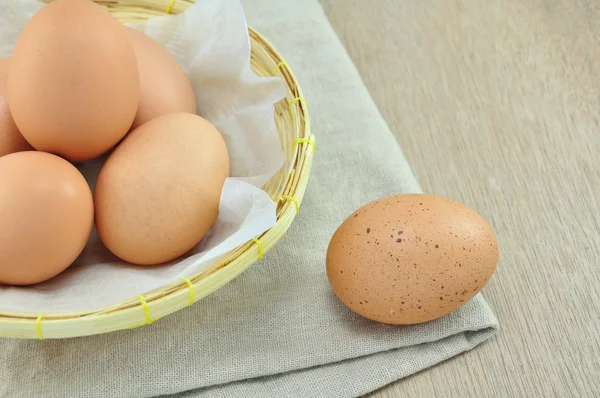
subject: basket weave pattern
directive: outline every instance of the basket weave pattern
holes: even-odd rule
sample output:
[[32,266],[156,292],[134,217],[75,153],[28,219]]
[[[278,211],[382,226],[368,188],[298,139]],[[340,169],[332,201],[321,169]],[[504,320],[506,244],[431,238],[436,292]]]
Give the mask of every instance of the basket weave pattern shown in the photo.
[[[306,102],[294,75],[279,53],[259,34],[250,27],[249,31],[251,42],[251,66],[258,76],[277,76],[283,79],[287,88],[286,98],[275,105],[274,115],[285,158],[285,165],[263,188],[273,200],[278,202],[277,213],[277,224],[268,231],[234,250],[200,273],[126,301],[92,311],[65,314],[15,313],[2,312],[0,303],[0,337],[33,338],[42,339],[84,336],[143,326],[188,306],[215,291],[232,280],[258,260],[284,235],[296,215],[305,191],[313,158],[315,137],[311,134]],[[122,23],[144,20],[166,14],[183,12],[195,1],[187,0],[93,0],[104,7]],[[53,0],[42,0],[47,3]]]

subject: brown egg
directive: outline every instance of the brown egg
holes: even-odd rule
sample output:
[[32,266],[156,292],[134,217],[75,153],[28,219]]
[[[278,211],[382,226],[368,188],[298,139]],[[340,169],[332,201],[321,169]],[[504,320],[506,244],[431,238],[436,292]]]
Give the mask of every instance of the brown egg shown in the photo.
[[181,112],[196,113],[196,102],[194,92],[186,74],[176,59],[154,40],[143,33],[128,27],[124,27],[125,31],[137,58],[140,82],[140,100],[137,113],[132,126],[132,130],[159,116],[171,113]]
[[338,229],[331,240],[327,254],[327,275],[335,293],[350,309],[365,317],[379,322],[393,324],[414,324],[428,321],[444,316],[463,305],[479,292],[492,276],[498,262],[498,245],[494,233],[489,225],[478,213],[462,204],[442,197],[420,194],[387,197],[373,202],[363,207],[350,216]]
[[15,124],[10,112],[6,96],[6,83],[8,72],[9,58],[0,58],[0,157],[14,152],[34,150],[23,137]]
[[15,47],[10,65],[8,84],[8,100],[15,123],[28,142],[39,150],[56,154],[73,161],[83,161],[97,157],[111,148],[128,132],[136,114],[139,98],[139,77],[134,53],[121,26],[106,10],[88,0],[56,0],[40,10],[25,27]]
[[226,146],[220,134],[209,122],[197,115],[186,113],[176,113],[162,116],[152,120],[130,133],[108,158],[98,177],[94,193],[96,213],[96,225],[100,238],[111,252],[125,261],[143,265],[158,264],[177,258],[193,248],[207,233],[218,216],[220,197],[225,180],[229,175],[229,160]]
[[72,264],[85,247],[93,228],[93,201],[90,189],[85,179],[73,165],[63,159],[47,153],[31,151],[10,154],[0,158],[0,283],[16,285],[28,285],[48,280],[63,271]]

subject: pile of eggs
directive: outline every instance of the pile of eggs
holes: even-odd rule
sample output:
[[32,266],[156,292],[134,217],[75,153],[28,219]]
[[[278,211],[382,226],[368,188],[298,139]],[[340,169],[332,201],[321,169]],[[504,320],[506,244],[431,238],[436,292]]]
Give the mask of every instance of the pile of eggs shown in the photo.
[[[40,10],[25,27],[9,59],[0,59],[0,284],[29,285],[53,278],[71,265],[86,247],[95,222],[100,239],[113,254],[130,263],[144,265],[164,263],[185,254],[202,240],[217,218],[221,192],[229,171],[229,158],[225,142],[215,127],[196,113],[195,95],[185,72],[174,58],[156,42],[142,33],[121,25],[104,9],[88,0],[56,0]],[[106,157],[93,191],[76,166],[102,156]]]

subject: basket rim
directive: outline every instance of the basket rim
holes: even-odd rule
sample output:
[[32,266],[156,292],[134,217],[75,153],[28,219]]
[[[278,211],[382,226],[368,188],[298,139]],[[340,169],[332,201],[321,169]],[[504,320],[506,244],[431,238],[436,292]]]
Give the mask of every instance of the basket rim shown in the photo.
[[[291,68],[273,45],[254,29],[248,25],[249,37],[264,47],[272,56],[277,65],[272,76],[279,74],[285,79],[289,91],[291,82],[298,95],[294,101],[297,106],[288,108],[292,114],[291,108],[297,109],[295,113],[300,116],[301,134],[301,143],[306,144],[297,146],[297,173],[301,176],[295,190],[281,206],[275,226],[256,238],[258,242],[252,239],[229,253],[239,252],[233,260],[217,264],[184,280],[166,285],[140,296],[111,305],[85,311],[65,313],[23,313],[0,311],[0,337],[28,339],[45,339],[68,338],[100,334],[148,325],[167,315],[174,313],[200,300],[231,281],[257,261],[282,237],[291,225],[302,202],[312,166],[315,137],[311,132],[309,116],[306,101],[297,99],[304,99],[302,91]],[[290,99],[286,97],[286,102],[290,105]]]

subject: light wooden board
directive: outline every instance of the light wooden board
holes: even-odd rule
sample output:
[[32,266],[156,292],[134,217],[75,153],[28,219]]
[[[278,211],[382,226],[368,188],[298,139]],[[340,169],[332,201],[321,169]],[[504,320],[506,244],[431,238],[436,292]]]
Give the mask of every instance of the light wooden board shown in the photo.
[[600,3],[595,1],[513,0],[399,0],[321,0],[328,17],[358,68],[373,97],[409,159],[425,191],[454,198],[475,208],[493,225],[501,243],[501,258],[497,272],[483,293],[501,321],[499,336],[470,352],[379,391],[372,397],[570,397],[600,396],[600,125]]

